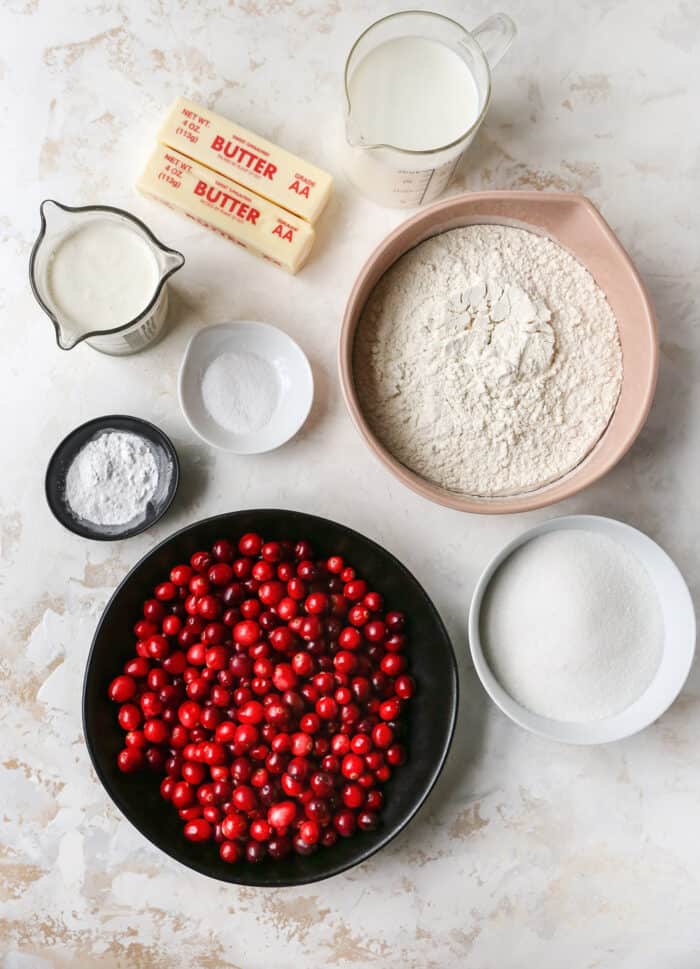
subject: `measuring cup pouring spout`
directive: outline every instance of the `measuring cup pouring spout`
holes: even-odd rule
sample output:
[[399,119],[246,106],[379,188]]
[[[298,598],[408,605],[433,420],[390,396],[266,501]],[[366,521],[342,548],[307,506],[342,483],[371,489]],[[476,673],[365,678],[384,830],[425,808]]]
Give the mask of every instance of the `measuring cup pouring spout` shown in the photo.
[[355,148],[365,147],[369,147],[364,141],[360,132],[353,118],[351,105],[348,102],[348,111],[345,122],[345,135],[348,146]]
[[146,225],[128,212],[111,206],[68,206],[48,198],[40,206],[40,230],[31,252],[29,266],[30,283],[35,298],[52,323],[58,347],[68,351],[83,342],[102,352],[119,355],[136,352],[155,340],[163,329],[167,307],[167,280],[185,264],[184,255],[159,241]]

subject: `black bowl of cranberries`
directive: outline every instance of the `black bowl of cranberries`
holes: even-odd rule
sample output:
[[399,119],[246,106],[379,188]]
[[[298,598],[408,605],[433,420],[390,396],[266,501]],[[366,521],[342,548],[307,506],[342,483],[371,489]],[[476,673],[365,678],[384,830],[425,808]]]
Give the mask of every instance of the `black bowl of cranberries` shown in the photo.
[[86,742],[97,774],[116,805],[147,839],[181,863],[219,880],[255,886],[303,885],[338,873],[371,857],[409,823],[429,794],[445,762],[453,734],[458,702],[458,678],[452,645],[438,613],[419,583],[392,554],[357,532],[326,519],[293,511],[255,510],[220,515],[184,528],[154,548],[131,570],[112,596],[97,627],[84,676],[83,713]]

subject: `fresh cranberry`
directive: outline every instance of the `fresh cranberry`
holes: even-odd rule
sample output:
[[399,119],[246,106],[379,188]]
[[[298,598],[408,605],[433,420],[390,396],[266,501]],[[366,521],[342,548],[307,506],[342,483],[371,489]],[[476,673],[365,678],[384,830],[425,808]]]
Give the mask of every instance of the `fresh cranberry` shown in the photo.
[[404,674],[397,677],[394,684],[394,690],[397,696],[403,700],[408,700],[414,695],[415,689],[415,682],[411,676],[407,674]]
[[121,750],[117,758],[117,763],[120,770],[125,773],[131,773],[140,770],[145,764],[145,758],[142,748],[135,746],[128,746]]
[[356,827],[356,814],[351,810],[347,809],[343,809],[336,814],[333,818],[333,822],[335,829],[341,837],[350,837],[354,834]]
[[239,540],[238,545],[238,549],[241,554],[252,557],[260,553],[263,543],[263,538],[255,533],[245,533]]
[[385,615],[385,622],[389,630],[393,633],[397,633],[402,632],[405,626],[405,617],[403,613],[398,611],[391,611]]
[[368,592],[367,583],[363,580],[354,578],[346,582],[343,591],[346,598],[352,602],[356,602],[362,599]]
[[307,612],[312,615],[323,615],[328,612],[330,603],[328,596],[321,592],[313,592],[306,599],[304,605]]
[[353,651],[359,649],[362,642],[362,636],[358,629],[350,626],[343,629],[338,638],[338,643],[342,650],[349,650]]
[[357,816],[357,827],[364,831],[373,831],[378,827],[379,821],[378,815],[374,812],[367,810],[363,810]]
[[136,729],[140,726],[142,719],[141,709],[136,704],[130,703],[125,703],[120,709],[118,716],[120,726],[126,731],[131,731]]
[[227,863],[234,864],[241,860],[243,853],[241,846],[237,842],[224,840],[219,847],[219,854],[222,860]]
[[386,761],[392,766],[399,766],[406,762],[406,751],[402,744],[394,744],[386,750]]
[[166,607],[159,600],[155,599],[149,599],[144,602],[143,610],[144,618],[154,623],[161,623],[166,614]]
[[245,785],[240,785],[232,792],[232,801],[236,808],[244,813],[248,813],[254,810],[257,800],[255,793],[252,787]]
[[241,584],[249,579],[252,571],[252,563],[250,558],[237,558],[232,564],[232,571],[234,576],[239,582],[242,592],[245,587]]
[[317,821],[323,827],[331,821],[331,808],[328,799],[319,797],[312,797],[304,806],[304,811],[308,819]]
[[380,620],[371,620],[363,627],[363,634],[368,641],[374,643],[379,643],[384,641],[386,637],[386,628],[385,623]]
[[260,553],[263,559],[267,562],[273,563],[280,562],[283,557],[283,551],[279,542],[273,541],[265,543],[261,548]]
[[281,626],[272,631],[269,636],[270,645],[278,652],[287,653],[291,651],[297,645],[298,641],[294,632],[293,633],[289,627]]
[[250,646],[257,642],[260,636],[260,628],[257,622],[250,620],[245,620],[237,624],[233,629],[233,636],[234,640],[242,645]]
[[390,726],[384,722],[376,725],[372,731],[372,740],[376,747],[383,749],[390,747],[394,739],[394,732]]
[[245,851],[245,856],[247,861],[252,864],[257,864],[262,862],[267,854],[267,850],[264,844],[254,841],[249,841],[246,846]]
[[407,666],[407,661],[405,656],[401,653],[393,653],[389,652],[383,657],[380,663],[380,668],[383,673],[393,678],[404,672]]
[[380,705],[379,714],[382,720],[389,721],[396,720],[399,715],[401,707],[401,700],[397,697],[393,697],[385,701]]
[[203,842],[211,839],[213,833],[211,824],[203,819],[195,819],[187,822],[184,827],[183,832],[186,838],[194,842]]
[[181,630],[183,625],[182,620],[178,615],[173,614],[164,618],[162,625],[162,630],[165,635],[170,636],[176,636]]
[[177,586],[172,581],[168,581],[159,584],[154,591],[155,598],[161,601],[168,602],[174,600],[178,594]]
[[133,677],[126,675],[119,675],[111,683],[109,687],[109,696],[111,700],[119,703],[123,703],[130,700],[135,696],[136,690],[136,683]]
[[348,753],[343,759],[341,766],[341,770],[343,775],[350,780],[356,780],[364,772],[365,766],[364,762],[361,756],[353,753]]
[[201,708],[199,704],[189,700],[180,705],[178,712],[178,717],[181,724],[190,729],[196,726],[199,722]]
[[370,616],[370,612],[366,606],[361,604],[356,604],[348,611],[348,619],[351,624],[356,627],[363,627],[369,622]]
[[382,611],[384,603],[383,598],[379,592],[371,591],[366,594],[363,599],[363,603],[371,612],[376,613]]
[[305,598],[308,590],[305,582],[301,578],[295,577],[288,581],[287,586],[287,595],[297,602]]
[[292,825],[296,816],[297,812],[296,804],[290,800],[286,800],[278,803],[270,808],[267,813],[267,823],[274,829],[283,831]]
[[187,585],[193,573],[191,566],[184,564],[172,567],[170,574],[170,579],[177,587]]

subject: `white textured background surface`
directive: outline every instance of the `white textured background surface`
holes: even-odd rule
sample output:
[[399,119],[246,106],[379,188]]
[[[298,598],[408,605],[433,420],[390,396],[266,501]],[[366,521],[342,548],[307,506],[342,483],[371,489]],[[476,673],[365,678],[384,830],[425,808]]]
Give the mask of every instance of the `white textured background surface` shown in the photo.
[[[2,622],[0,804],[0,963],[4,969],[181,967],[442,969],[453,965],[490,969],[601,967],[695,969],[700,962],[700,841],[698,837],[700,682],[696,673],[672,711],[644,734],[606,749],[566,749],[526,736],[488,705],[465,661],[465,610],[476,575],[501,544],[538,519],[573,511],[615,515],[650,532],[676,558],[698,599],[699,345],[700,248],[697,221],[700,175],[697,93],[700,88],[700,12],[695,2],[510,0],[505,6],[521,27],[517,42],[497,73],[494,103],[454,190],[488,187],[581,190],[591,197],[621,236],[650,287],[661,325],[662,359],[658,394],[649,422],[631,453],[609,477],[569,503],[536,515],[482,520],[428,505],[393,482],[364,449],[343,409],[335,372],[335,344],[344,298],[366,254],[402,217],[359,200],[340,176],[333,141],[340,113],[343,57],[359,30],[400,3],[261,0],[125,0],[119,3],[3,0],[0,10],[2,109],[2,471],[0,478]],[[307,889],[264,892],[220,885],[180,868],[145,842],[113,809],[89,766],[81,735],[79,697],[83,666],[96,616],[113,586],[152,543],[199,516],[264,504],[312,510],[347,522],[384,543],[421,578],[451,627],[461,663],[463,697],[458,732],[448,766],[425,811],[391,847],[349,874]],[[317,255],[299,278],[291,279],[136,195],[131,188],[165,105],[180,92],[201,100],[339,174],[335,200],[322,221]],[[109,358],[84,347],[61,354],[27,286],[26,267],[42,197],[75,204],[102,202],[130,208],[189,260],[176,279],[171,330],[158,346],[134,358]],[[247,460],[212,452],[195,439],[178,411],[174,380],[185,343],[197,326],[233,317],[263,318],[284,327],[309,351],[318,385],[313,415],[301,436],[276,453]],[[123,544],[93,545],[63,531],[51,518],[43,498],[44,465],[57,441],[78,422],[109,412],[132,412],[159,423],[173,437],[183,461],[184,483],[172,513],[152,533]],[[483,2],[436,1],[435,8],[473,26],[494,9]]]

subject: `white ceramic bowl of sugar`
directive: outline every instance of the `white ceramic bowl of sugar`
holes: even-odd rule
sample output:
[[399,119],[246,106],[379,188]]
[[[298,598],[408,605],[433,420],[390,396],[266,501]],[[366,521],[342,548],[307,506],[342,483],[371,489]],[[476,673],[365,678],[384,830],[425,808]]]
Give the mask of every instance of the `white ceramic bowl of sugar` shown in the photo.
[[[241,455],[262,453],[281,446],[299,430],[308,416],[313,398],[313,376],[307,357],[295,341],[280,329],[267,323],[246,320],[218,324],[199,330],[189,342],[179,373],[178,390],[180,405],[187,421],[194,432],[210,445]],[[267,382],[266,393],[261,395],[255,381],[260,377]],[[219,377],[218,396],[211,397],[214,376]],[[265,413],[256,421],[256,407],[265,409]],[[225,411],[228,402],[231,408],[230,421]],[[246,395],[257,398],[247,402]],[[228,364],[231,372],[225,375]]]
[[[645,534],[617,520],[595,516],[581,515],[559,517],[531,528],[504,547],[490,562],[480,577],[473,595],[469,615],[469,636],[472,659],[482,684],[493,701],[512,720],[524,729],[556,741],[581,745],[600,744],[622,739],[640,731],[658,719],[676,699],[686,680],[694,658],[696,635],[695,615],[689,590],[678,568],[663,549]],[[603,719],[581,722],[551,719],[532,712],[514,699],[503,687],[494,674],[487,659],[487,650],[482,640],[482,607],[486,593],[497,571],[515,551],[539,536],[562,530],[580,530],[605,535],[622,545],[646,569],[657,595],[663,622],[663,637],[660,662],[653,678],[642,694],[623,711]]]

